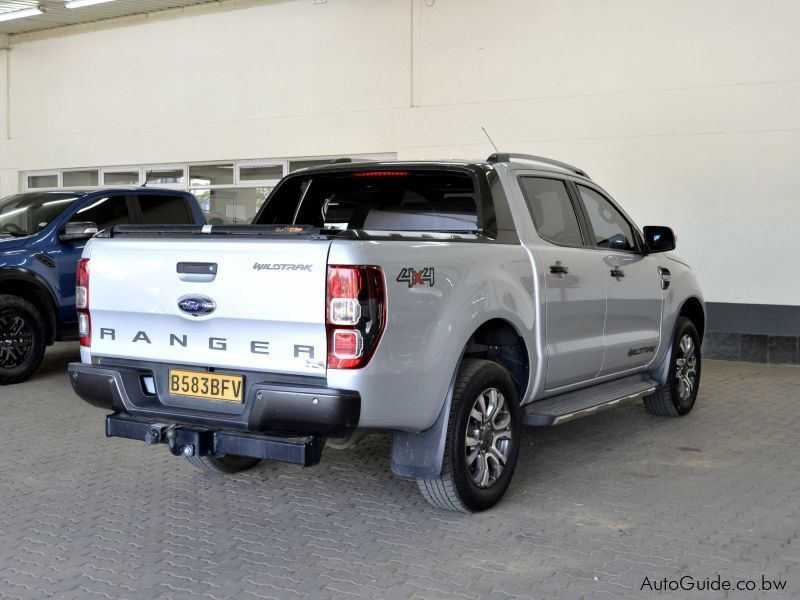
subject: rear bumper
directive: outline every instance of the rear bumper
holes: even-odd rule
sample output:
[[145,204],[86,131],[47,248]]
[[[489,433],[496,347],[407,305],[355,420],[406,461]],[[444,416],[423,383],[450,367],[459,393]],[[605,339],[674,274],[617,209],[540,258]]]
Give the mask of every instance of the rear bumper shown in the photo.
[[[71,363],[69,367],[70,381],[75,392],[89,404],[129,416],[147,423],[153,422],[198,425],[209,429],[239,431],[251,434],[301,434],[345,436],[358,427],[362,400],[357,392],[331,389],[320,385],[268,381],[265,374],[251,373],[246,375],[247,383],[244,403],[231,405],[223,402],[177,400],[163,396],[159,381],[158,367],[102,365]],[[157,394],[148,393],[142,380],[155,374]]]

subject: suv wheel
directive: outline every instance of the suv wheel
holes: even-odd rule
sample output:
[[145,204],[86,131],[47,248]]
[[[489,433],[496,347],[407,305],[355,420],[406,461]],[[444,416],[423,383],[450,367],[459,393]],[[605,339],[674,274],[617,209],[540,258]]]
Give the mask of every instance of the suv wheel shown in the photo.
[[185,457],[192,465],[201,470],[205,471],[228,474],[237,473],[248,470],[256,466],[261,460],[254,458],[230,455],[222,456],[187,456]]
[[685,317],[679,317],[676,326],[670,361],[668,381],[655,393],[643,399],[645,405],[652,414],[660,416],[682,416],[688,414],[694,406],[699,389],[701,370],[701,352],[699,335],[693,323]]
[[500,500],[509,486],[516,465],[520,444],[520,428],[521,414],[516,389],[509,373],[503,366],[489,360],[467,359],[462,363],[453,394],[450,412],[441,475],[433,480],[417,479],[422,496],[435,507],[464,512],[474,512],[488,509]]
[[29,378],[36,370],[42,361],[45,349],[45,329],[44,320],[34,305],[19,297],[11,295],[0,295],[0,385],[19,383]]

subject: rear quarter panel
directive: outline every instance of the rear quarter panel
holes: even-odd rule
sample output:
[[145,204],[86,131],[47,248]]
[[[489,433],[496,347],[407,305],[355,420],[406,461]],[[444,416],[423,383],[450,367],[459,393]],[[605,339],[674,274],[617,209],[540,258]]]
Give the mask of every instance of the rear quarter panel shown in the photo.
[[[535,309],[533,274],[529,256],[522,246],[482,242],[400,241],[340,241],[332,242],[328,264],[360,264],[381,266],[384,272],[387,292],[387,325],[376,352],[366,367],[354,370],[327,369],[328,386],[359,391],[362,398],[361,427],[420,431],[431,427],[442,409],[452,378],[466,343],[479,326],[494,318],[506,319],[524,339],[531,357],[535,346],[533,336]],[[397,281],[402,271],[409,268],[418,271],[427,268],[433,269],[433,286],[428,282],[411,286],[407,281]]]

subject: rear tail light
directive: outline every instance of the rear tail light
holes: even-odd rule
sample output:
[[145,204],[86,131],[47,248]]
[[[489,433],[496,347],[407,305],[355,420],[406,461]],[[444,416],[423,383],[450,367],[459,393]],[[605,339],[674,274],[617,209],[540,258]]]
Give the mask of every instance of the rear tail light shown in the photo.
[[361,368],[367,364],[377,347],[385,327],[386,313],[386,294],[382,268],[375,266],[358,266],[332,265],[328,267],[327,281],[326,323],[328,338],[328,368],[339,369],[350,369]]
[[78,319],[80,342],[81,346],[87,347],[91,346],[91,320],[89,310],[89,259],[80,259],[77,264],[76,279],[76,307],[78,315]]

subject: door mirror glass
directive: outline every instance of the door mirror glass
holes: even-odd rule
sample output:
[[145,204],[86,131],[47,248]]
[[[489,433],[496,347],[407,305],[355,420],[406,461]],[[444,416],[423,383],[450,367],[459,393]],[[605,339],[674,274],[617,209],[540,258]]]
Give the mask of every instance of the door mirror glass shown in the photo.
[[87,240],[93,236],[98,232],[98,226],[92,222],[70,222],[65,226],[60,235],[61,241],[65,242],[83,240]]
[[648,250],[652,253],[664,252],[674,250],[676,245],[676,241],[675,236],[671,228],[663,226],[644,226],[643,231],[645,240]]

